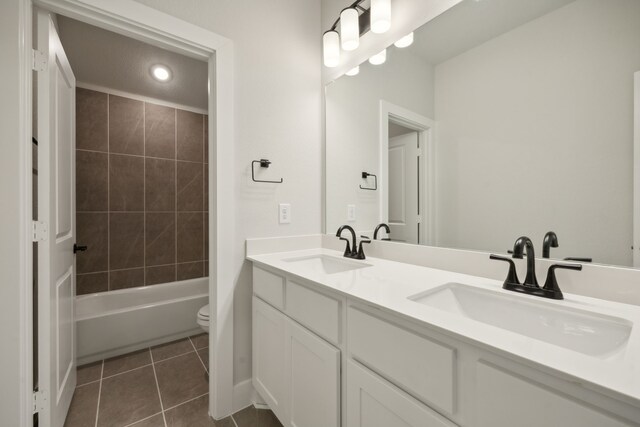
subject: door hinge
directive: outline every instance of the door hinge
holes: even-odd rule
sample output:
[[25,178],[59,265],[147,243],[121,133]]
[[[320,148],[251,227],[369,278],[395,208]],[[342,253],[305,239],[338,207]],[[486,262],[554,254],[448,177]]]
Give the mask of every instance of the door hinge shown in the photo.
[[47,61],[46,55],[43,52],[33,49],[32,50],[32,70],[37,71],[46,71]]
[[43,391],[39,390],[33,392],[33,414],[37,413],[42,412],[45,408],[47,397],[46,393]]
[[33,242],[45,241],[47,240],[48,230],[47,223],[39,221],[32,221],[32,232]]
[[422,150],[423,149],[419,148],[417,150],[417,157],[421,157],[423,153],[422,154]]
[[420,224],[422,223],[422,219],[421,215],[418,215],[417,218],[417,223]]

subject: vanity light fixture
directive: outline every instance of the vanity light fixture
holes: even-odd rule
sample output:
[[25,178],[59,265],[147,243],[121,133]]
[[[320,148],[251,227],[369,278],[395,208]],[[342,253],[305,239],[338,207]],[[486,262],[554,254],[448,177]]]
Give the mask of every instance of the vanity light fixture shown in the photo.
[[412,31],[411,33],[403,37],[394,43],[395,46],[399,48],[405,48],[413,44],[414,40],[414,34]]
[[355,76],[359,74],[359,66],[357,66],[353,68],[345,73],[348,76]]
[[152,77],[156,80],[160,82],[166,82],[171,80],[172,74],[168,67],[160,64],[155,64],[157,65],[152,66],[150,70]]
[[358,48],[360,31],[359,24],[359,14],[356,8],[345,8],[340,15],[340,36],[342,49],[346,51],[352,51]]
[[366,9],[360,5],[367,0],[355,0],[353,3],[341,11],[340,15],[333,24],[330,29],[323,34],[323,60],[326,67],[332,68],[337,66],[340,62],[340,50],[349,51],[353,51],[359,47],[359,37],[370,30],[374,33],[379,34],[388,31],[391,25],[391,0],[370,0],[370,8]]
[[391,23],[391,0],[371,0],[371,30],[373,33],[380,34],[384,33],[390,29]]
[[339,35],[337,31],[333,30],[329,30],[323,34],[323,51],[324,65],[327,67],[332,68],[337,66],[339,62],[340,58],[340,50]]
[[380,65],[385,63],[386,61],[386,49],[385,49],[380,52],[379,53],[374,55],[369,58],[369,62],[373,65]]

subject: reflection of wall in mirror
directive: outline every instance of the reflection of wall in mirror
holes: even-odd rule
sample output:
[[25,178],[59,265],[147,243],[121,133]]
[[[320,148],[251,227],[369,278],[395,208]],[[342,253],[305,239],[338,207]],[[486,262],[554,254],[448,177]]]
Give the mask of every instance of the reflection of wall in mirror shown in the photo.
[[632,226],[633,126],[633,74],[640,69],[640,0],[578,0],[436,66],[435,71],[435,118],[438,124],[438,244],[442,246],[499,251],[505,251],[518,235],[527,234],[539,245],[546,230],[558,232],[560,246],[551,256],[592,256],[595,262],[631,265]]
[[[360,74],[354,77],[344,76],[327,86],[326,97],[327,108],[326,123],[326,176],[327,182],[326,213],[327,233],[331,233],[342,224],[349,224],[359,231],[371,231],[379,221],[379,191],[364,191],[359,189],[362,170],[379,175],[379,122],[380,100],[386,101],[426,117],[433,117],[433,67],[421,59],[403,50],[389,49],[387,62],[381,66],[373,66],[367,63],[361,66]],[[347,222],[347,208],[348,204],[356,204],[356,222]]]

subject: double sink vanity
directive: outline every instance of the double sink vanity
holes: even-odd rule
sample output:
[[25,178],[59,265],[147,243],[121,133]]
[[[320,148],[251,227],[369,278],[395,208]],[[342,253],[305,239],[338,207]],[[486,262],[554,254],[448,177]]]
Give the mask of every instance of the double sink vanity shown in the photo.
[[[313,249],[248,251],[247,259],[253,262],[253,385],[285,426],[323,427],[458,426],[568,426],[595,427],[640,425],[640,335],[635,325],[640,322],[640,307],[571,294],[559,301],[504,290],[500,281],[372,257],[361,260],[348,259],[339,251],[321,246]],[[381,246],[395,243],[377,242]]]

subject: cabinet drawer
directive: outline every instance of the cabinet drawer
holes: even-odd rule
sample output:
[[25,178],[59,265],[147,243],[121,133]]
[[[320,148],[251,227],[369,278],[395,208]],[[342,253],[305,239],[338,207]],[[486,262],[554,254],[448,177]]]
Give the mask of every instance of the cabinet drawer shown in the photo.
[[404,328],[353,308],[348,309],[348,347],[351,357],[418,399],[449,414],[454,413],[455,350]]
[[340,333],[341,301],[320,293],[294,282],[288,281],[286,295],[286,313],[291,317],[311,330],[334,344],[340,344]]
[[283,277],[277,275],[255,266],[253,268],[253,292],[262,299],[272,305],[282,310],[284,309],[284,291],[285,281]]
[[455,427],[457,426],[426,406],[352,361],[348,361],[347,370],[347,425],[351,427]]
[[477,364],[477,383],[476,396],[478,413],[475,418],[478,427],[492,427],[511,426],[516,424],[520,427],[535,427],[542,426],[557,427],[570,426],[593,427],[629,427],[637,424],[625,422],[613,415],[608,414],[586,403],[581,402],[518,374],[514,374],[482,361]]

